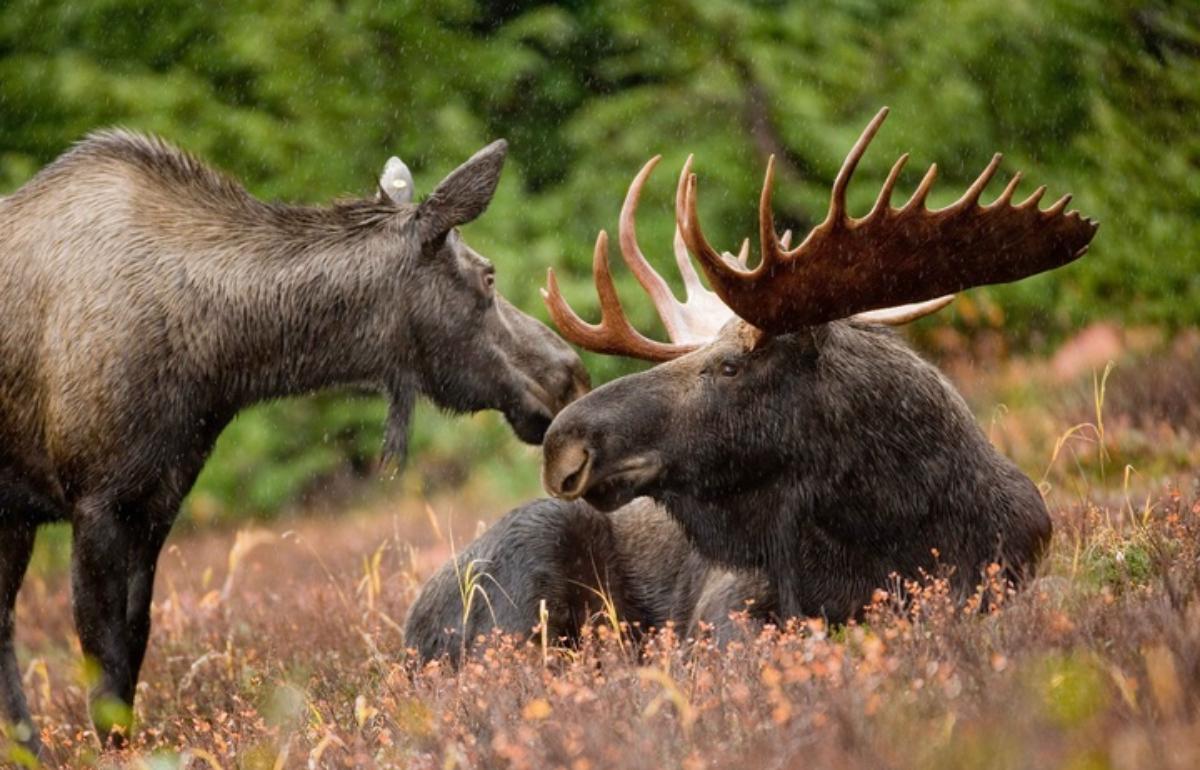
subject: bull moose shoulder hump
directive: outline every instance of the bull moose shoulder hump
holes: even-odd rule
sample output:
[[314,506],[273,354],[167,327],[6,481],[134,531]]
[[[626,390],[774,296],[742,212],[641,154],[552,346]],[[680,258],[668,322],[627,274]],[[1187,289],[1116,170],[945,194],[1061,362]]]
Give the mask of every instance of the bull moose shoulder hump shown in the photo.
[[[411,405],[419,394],[454,412],[500,409],[521,439],[539,443],[554,414],[587,388],[586,373],[574,352],[549,329],[515,309],[495,291],[493,265],[464,242],[456,228],[483,214],[497,185],[506,152],[504,141],[492,143],[448,175],[424,201],[413,204],[407,167],[393,159],[386,167],[377,194],[320,207],[261,202],[229,178],[158,139],[121,130],[90,135],[0,203],[0,721],[9,723],[36,749],[13,649],[13,607],[39,523],[69,519],[74,533],[72,576],[75,619],[83,650],[104,672],[90,699],[130,704],[146,648],[155,563],[168,529],[220,431],[241,408],[264,399],[345,385],[377,389],[392,400],[386,449],[403,456]],[[100,735],[119,743],[128,723],[121,710],[92,708]]]

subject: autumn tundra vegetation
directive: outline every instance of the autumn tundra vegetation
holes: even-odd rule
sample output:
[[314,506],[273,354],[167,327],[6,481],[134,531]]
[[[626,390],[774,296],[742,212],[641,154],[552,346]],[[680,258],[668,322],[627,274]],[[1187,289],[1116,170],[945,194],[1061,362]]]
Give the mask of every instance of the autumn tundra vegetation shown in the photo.
[[[155,565],[125,581],[126,626],[108,625],[108,648],[149,636],[130,711],[102,696],[100,717],[133,727],[120,749],[91,723],[88,693],[110,690],[114,670],[86,653],[75,628],[72,562],[123,561],[119,548],[73,553],[70,523],[43,523],[28,563],[0,560],[6,586],[26,571],[0,647],[6,711],[30,717],[0,725],[0,766],[181,768],[468,767],[1192,768],[1200,764],[1200,301],[1200,133],[1200,18],[1193,3],[1164,0],[1047,0],[1038,3],[438,2],[241,3],[13,0],[0,13],[0,211],[35,188],[46,195],[45,218],[21,221],[58,249],[81,221],[103,226],[131,188],[61,176],[51,190],[37,185],[79,139],[110,125],[109,146],[146,144],[211,181],[134,197],[219,239],[245,233],[210,218],[225,205],[313,225],[359,215],[368,240],[376,212],[414,210],[478,148],[506,136],[505,170],[483,215],[442,244],[456,266],[483,266],[466,242],[495,261],[505,323],[557,361],[565,399],[580,392],[576,359],[542,324],[557,323],[600,388],[565,411],[544,452],[519,440],[541,431],[549,416],[449,415],[418,397],[405,433],[395,392],[370,381],[307,393],[319,371],[291,371],[304,394],[249,406],[222,430]],[[822,261],[791,262],[802,237],[824,222],[846,152],[880,104],[894,111],[844,188],[847,222],[869,217],[892,180],[898,207],[924,185],[911,168],[888,181],[900,151],[940,167],[926,202],[932,212],[960,200],[998,147],[1007,155],[980,202],[990,204],[1017,168],[1104,224],[1084,259],[1004,284],[935,286],[947,274],[894,274],[873,263],[849,293]],[[870,506],[893,513],[956,496],[953,485],[905,488],[896,478],[934,479],[946,462],[984,474],[968,494],[995,491],[978,518],[1043,541],[1040,549],[957,538],[934,554],[914,528],[854,530],[840,573],[806,593],[779,557],[800,534],[777,501],[800,498],[844,528]],[[216,427],[164,444],[159,426],[183,421],[204,400],[192,391],[173,405],[90,411],[76,397],[0,408],[36,424],[78,416],[126,421],[131,439],[116,446],[98,421],[54,438],[51,453],[84,453],[66,476],[168,446],[207,455]],[[0,306],[0,341],[29,337],[30,309],[80,301],[87,313],[64,320],[75,335],[42,334],[38,350],[120,346],[101,320],[146,309],[142,292],[49,291],[50,280],[101,286],[106,270],[64,260]],[[142,370],[147,388],[178,375],[152,327],[130,336],[161,360],[12,371],[31,346],[0,359],[0,388],[48,389],[54,373],[76,383]],[[655,152],[672,172],[697,157],[677,188],[640,173],[614,242],[626,259],[610,266],[585,247],[612,218],[631,174]],[[758,439],[798,448],[794,428],[839,437],[817,410],[835,406],[858,421],[826,458],[759,451]],[[888,331],[876,310],[924,290],[957,296],[940,311]],[[764,504],[739,489],[760,530],[711,515],[710,490],[762,482]],[[793,278],[769,288],[752,260],[711,249],[752,234]],[[655,354],[653,369],[625,349],[600,352],[582,317]],[[322,321],[261,296],[264,312],[243,328]],[[677,254],[690,247],[701,268],[653,275],[678,225]],[[145,264],[176,269],[166,297],[206,275],[163,252]],[[905,564],[881,587],[832,593],[895,558]],[[138,224],[102,240],[137,255],[155,243]],[[752,212],[771,155],[770,239]],[[875,463],[883,484],[837,474],[840,461]],[[939,454],[919,418],[932,408],[950,448]],[[820,332],[805,340],[778,311],[789,306]],[[438,307],[448,328],[474,312],[469,301]],[[818,487],[796,485],[794,472],[824,461]],[[726,396],[704,405],[700,388],[714,371]],[[642,285],[655,300],[687,288],[686,303],[630,301]],[[844,365],[835,381],[815,365],[822,350]],[[1032,500],[1031,518],[1010,516],[1004,501]],[[14,548],[6,512],[0,516],[0,551]],[[246,272],[220,299],[260,285]],[[141,509],[124,499],[115,516],[128,525]],[[504,388],[492,365],[477,386]],[[230,303],[211,301],[191,308],[216,315]],[[947,509],[951,533],[971,512]],[[733,433],[746,439],[742,454],[727,455]],[[920,400],[893,395],[918,381]],[[351,332],[337,346],[356,360]],[[30,276],[5,269],[4,286]],[[329,242],[300,236],[306,251]]]
[[[723,648],[709,637],[691,644],[684,629],[671,625],[634,647],[618,614],[604,616],[571,645],[537,633],[530,642],[496,635],[460,668],[436,663],[421,667],[405,656],[401,623],[425,580],[471,536],[494,494],[486,488],[271,525],[196,533],[168,546],[161,560],[153,642],[143,670],[131,747],[107,762],[152,767],[412,767],[479,766],[698,767],[785,766],[800,761],[836,768],[1045,767],[1190,768],[1197,759],[1196,645],[1200,583],[1200,492],[1184,468],[1200,459],[1193,439],[1200,415],[1147,396],[1130,372],[1187,374],[1200,383],[1200,338],[1175,351],[1145,352],[1146,340],[1125,341],[1126,358],[1107,376],[1102,420],[1097,420],[1091,372],[1061,372],[1067,364],[1015,359],[997,370],[972,374],[964,393],[984,416],[996,398],[1015,406],[987,423],[990,437],[1030,470],[1045,492],[1055,530],[1034,587],[1014,594],[999,580],[986,586],[991,611],[963,610],[947,583],[933,576],[913,582],[904,601],[878,594],[861,620],[836,629],[811,619],[774,627],[735,617]],[[20,598],[19,614],[39,621],[22,625],[23,675],[49,764],[87,767],[101,759],[85,713],[87,670],[77,668],[63,575],[43,553]],[[1158,462],[1175,469],[1150,481],[1123,467]],[[482,566],[463,575],[463,591],[489,584]],[[1023,401],[1033,389],[1041,403]]]

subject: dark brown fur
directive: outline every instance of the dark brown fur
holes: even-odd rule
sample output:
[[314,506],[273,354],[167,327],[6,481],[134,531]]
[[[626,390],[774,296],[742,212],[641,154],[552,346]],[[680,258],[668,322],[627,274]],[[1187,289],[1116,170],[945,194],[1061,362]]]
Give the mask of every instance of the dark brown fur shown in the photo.
[[[970,596],[993,561],[1004,568],[1003,576],[1018,585],[1031,575],[1052,533],[1048,511],[1035,485],[992,446],[951,384],[888,330],[855,322],[838,322],[763,340],[735,320],[712,343],[676,360],[606,384],[562,410],[546,436],[543,480],[547,490],[569,500],[538,501],[511,513],[462,553],[459,564],[503,553],[504,561],[494,583],[516,601],[494,598],[496,618],[475,612],[463,626],[460,600],[444,586],[455,577],[451,566],[432,577],[410,614],[407,639],[423,658],[456,651],[450,642],[498,628],[524,634],[537,622],[535,598],[547,598],[554,634],[570,637],[578,628],[570,623],[598,606],[593,596],[582,609],[560,588],[570,580],[606,587],[624,617],[645,627],[670,621],[693,634],[699,621],[715,625],[718,639],[729,635],[728,615],[753,599],[752,615],[781,618],[819,616],[838,623],[859,616],[876,588],[892,588],[896,577],[917,580],[946,573],[958,597]],[[583,576],[565,566],[582,562],[592,570]],[[600,532],[592,538],[564,537],[566,532]],[[525,579],[536,571],[541,577],[535,586]]]
[[[429,579],[408,613],[405,642],[423,662],[447,655],[454,662],[495,629],[524,638],[536,633],[544,600],[549,639],[556,642],[576,639],[586,622],[607,622],[605,598],[634,635],[670,624],[688,637],[712,631],[720,641],[727,640],[736,631],[730,614],[747,610],[755,620],[773,618],[777,607],[766,578],[754,570],[728,570],[705,559],[689,542],[682,528],[664,509],[644,497],[606,515],[582,501],[537,500],[508,513]],[[464,612],[461,583],[468,571],[476,576],[477,593],[468,612]]]

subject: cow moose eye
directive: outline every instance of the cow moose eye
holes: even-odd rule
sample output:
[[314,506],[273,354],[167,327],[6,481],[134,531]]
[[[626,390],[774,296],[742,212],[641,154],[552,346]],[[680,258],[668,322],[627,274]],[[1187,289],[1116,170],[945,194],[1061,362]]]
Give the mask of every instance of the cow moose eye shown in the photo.
[[739,366],[735,362],[728,361],[721,363],[720,370],[721,376],[730,377],[737,376],[740,370]]

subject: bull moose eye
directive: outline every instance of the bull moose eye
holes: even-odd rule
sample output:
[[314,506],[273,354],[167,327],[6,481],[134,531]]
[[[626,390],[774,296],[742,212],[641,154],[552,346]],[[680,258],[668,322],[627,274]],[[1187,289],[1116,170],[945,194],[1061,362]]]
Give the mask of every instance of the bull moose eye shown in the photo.
[[721,374],[726,377],[734,377],[739,373],[740,369],[736,363],[730,361],[726,361],[721,364],[720,369]]

